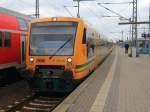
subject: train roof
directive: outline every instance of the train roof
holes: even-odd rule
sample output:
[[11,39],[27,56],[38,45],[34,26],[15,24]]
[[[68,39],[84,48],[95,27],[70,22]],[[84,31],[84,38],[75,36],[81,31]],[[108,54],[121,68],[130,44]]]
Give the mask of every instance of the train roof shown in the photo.
[[82,21],[82,19],[81,18],[69,17],[48,17],[44,18],[37,18],[32,20],[33,24],[35,22],[39,22],[52,20],[56,18],[56,19],[61,20],[63,20],[68,21],[66,20],[71,21]]
[[20,13],[12,10],[1,7],[0,8],[0,12],[3,13],[7,14],[18,17],[25,18],[25,19],[31,21],[29,20],[33,19],[31,16]]
[[13,11],[2,7],[0,7],[0,31],[7,31],[11,32],[15,30],[16,31],[23,31],[23,32],[27,30],[28,23],[32,20],[32,17],[24,14],[22,14],[18,12]]
[[97,31],[96,30],[93,26],[92,24],[85,20],[81,18],[73,17],[49,17],[47,18],[42,18],[34,19],[33,18],[32,23],[38,22],[47,21],[51,20],[55,18],[59,20],[63,20],[68,21],[66,20],[71,21],[75,21],[79,22],[82,21],[85,25],[87,27],[91,29],[96,32],[99,32]]
[[67,20],[72,21],[70,20],[75,21],[83,21],[86,26],[89,26],[93,28],[95,27],[92,27],[93,25],[87,21],[83,20],[85,19],[74,17],[46,17],[48,18],[43,18],[33,19],[32,22],[34,23],[35,22],[48,21],[55,18],[57,19],[64,20],[64,18],[67,22]]
[[5,31],[6,29],[9,30],[7,29],[11,30],[9,29],[14,30],[18,30],[19,29],[19,25],[17,21],[15,16],[12,16],[5,13],[0,13],[0,31],[4,31],[3,30]]

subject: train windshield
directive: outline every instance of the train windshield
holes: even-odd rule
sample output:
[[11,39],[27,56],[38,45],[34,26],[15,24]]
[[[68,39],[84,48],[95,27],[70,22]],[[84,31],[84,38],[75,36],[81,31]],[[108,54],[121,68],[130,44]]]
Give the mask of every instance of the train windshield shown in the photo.
[[30,42],[30,55],[35,55],[33,56],[39,55],[43,56],[62,55],[73,55],[73,51],[75,38],[76,34],[77,24],[76,22],[45,22],[41,23],[34,23],[31,25]]

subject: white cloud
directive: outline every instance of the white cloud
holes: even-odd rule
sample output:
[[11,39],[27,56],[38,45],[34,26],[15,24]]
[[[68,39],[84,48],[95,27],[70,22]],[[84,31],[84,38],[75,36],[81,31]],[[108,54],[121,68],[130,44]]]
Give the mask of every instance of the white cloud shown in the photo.
[[150,6],[150,0],[140,0],[138,3],[138,7],[141,8],[146,8]]

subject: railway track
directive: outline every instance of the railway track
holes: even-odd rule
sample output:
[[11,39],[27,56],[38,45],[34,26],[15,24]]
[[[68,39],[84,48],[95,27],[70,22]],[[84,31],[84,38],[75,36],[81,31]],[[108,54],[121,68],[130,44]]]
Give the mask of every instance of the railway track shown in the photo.
[[5,108],[1,109],[0,107],[0,112],[49,112],[53,110],[56,106],[62,102],[67,95],[68,94],[66,94],[50,93],[46,95],[44,94],[45,95],[41,94],[43,95],[39,94],[32,94],[31,96],[27,96],[23,99],[22,99],[19,101],[14,102],[14,104],[10,105],[9,105]]

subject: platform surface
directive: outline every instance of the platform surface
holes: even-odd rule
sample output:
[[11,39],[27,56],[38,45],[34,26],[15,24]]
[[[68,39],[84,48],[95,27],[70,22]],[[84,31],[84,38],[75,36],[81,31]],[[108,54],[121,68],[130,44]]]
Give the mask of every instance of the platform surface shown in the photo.
[[124,49],[122,49],[118,48],[118,56],[116,68],[113,80],[108,94],[107,99],[104,106],[103,112],[150,112],[150,56],[148,55],[140,55],[140,57],[136,58],[131,58],[124,54]]
[[131,58],[124,54],[124,49],[117,47],[116,48],[104,63],[103,65],[99,67],[96,71],[73,92],[65,101],[56,108],[53,112],[150,112],[150,56],[146,55],[142,55],[138,58],[134,58],[134,57]]

